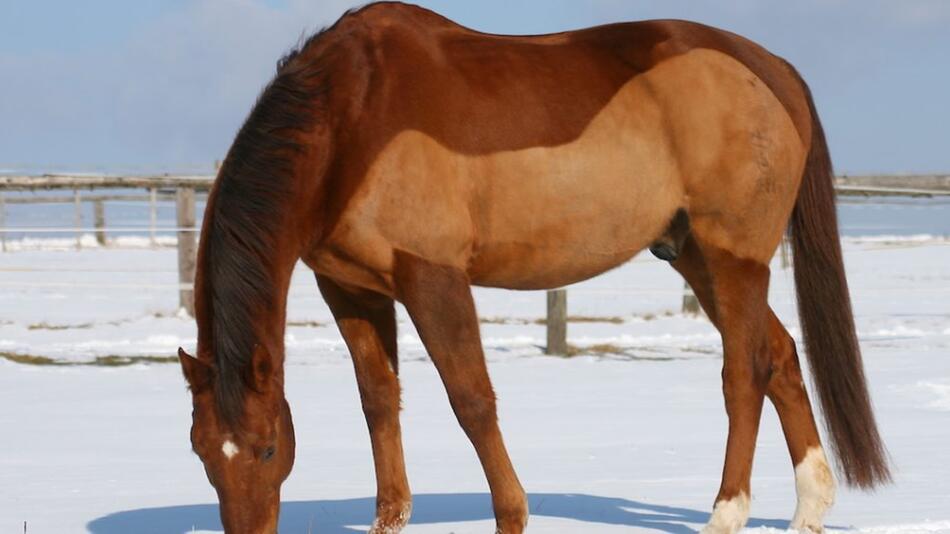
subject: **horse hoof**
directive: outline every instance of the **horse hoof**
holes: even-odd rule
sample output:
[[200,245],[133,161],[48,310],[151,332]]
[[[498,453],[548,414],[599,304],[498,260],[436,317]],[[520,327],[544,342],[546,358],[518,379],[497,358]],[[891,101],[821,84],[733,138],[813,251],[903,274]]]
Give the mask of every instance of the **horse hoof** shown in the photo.
[[411,501],[400,505],[385,507],[377,512],[377,517],[372,524],[368,534],[400,534],[407,524],[410,518],[412,507]]

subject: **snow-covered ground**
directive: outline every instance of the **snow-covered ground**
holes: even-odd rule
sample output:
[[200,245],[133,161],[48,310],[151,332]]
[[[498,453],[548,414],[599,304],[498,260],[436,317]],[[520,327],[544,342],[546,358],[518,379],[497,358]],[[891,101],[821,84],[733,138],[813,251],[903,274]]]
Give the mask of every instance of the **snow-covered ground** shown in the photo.
[[[188,444],[190,401],[177,364],[138,364],[124,367],[24,365],[11,360],[42,356],[60,363],[86,363],[109,356],[170,358],[179,345],[194,348],[195,326],[178,313],[175,249],[139,247],[130,237],[123,248],[42,251],[30,246],[0,255],[0,523],[0,532],[63,532],[119,533],[220,531],[214,494]],[[544,293],[475,289],[490,368],[500,402],[500,419],[512,457],[530,497],[530,532],[691,532],[706,521],[719,482],[726,430],[719,375],[721,354],[718,335],[706,320],[678,315],[683,283],[669,267],[646,254],[609,274],[569,288],[570,343],[593,350],[571,359],[542,356]],[[847,238],[846,259],[867,372],[882,431],[895,465],[896,483],[871,495],[842,488],[828,525],[870,532],[950,532],[950,241],[940,238]],[[369,443],[346,350],[307,270],[295,273],[289,307],[287,387],[298,435],[297,464],[284,488],[281,533],[359,532],[371,522],[375,489]],[[416,511],[407,533],[490,532],[492,522],[487,486],[471,447],[456,424],[435,371],[404,314],[400,311],[405,446]],[[764,414],[753,480],[752,529],[784,529],[795,507],[792,470],[773,409]],[[774,264],[771,304],[793,333],[798,333],[791,273]]]

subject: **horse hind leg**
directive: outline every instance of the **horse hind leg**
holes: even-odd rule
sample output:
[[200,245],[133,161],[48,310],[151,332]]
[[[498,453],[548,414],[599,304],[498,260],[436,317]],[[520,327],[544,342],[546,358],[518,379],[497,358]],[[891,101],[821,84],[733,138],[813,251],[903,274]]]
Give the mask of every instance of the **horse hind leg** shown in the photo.
[[768,267],[752,260],[741,259],[724,250],[711,247],[700,247],[694,238],[686,239],[682,253],[673,265],[690,284],[710,318],[721,333],[723,346],[722,388],[729,422],[727,444],[721,484],[710,519],[703,532],[713,534],[734,534],[744,526],[749,516],[751,471],[760,417],[770,373],[769,353],[767,347],[767,293],[769,278]]
[[318,275],[318,285],[335,318],[341,333],[350,351],[356,375],[362,406],[371,439],[377,483],[376,517],[369,533],[374,534],[394,534],[400,532],[409,521],[412,503],[406,474],[399,419],[400,395],[394,302],[391,298],[368,292],[358,295],[346,291],[330,279]]
[[779,416],[795,471],[797,498],[797,507],[790,527],[799,531],[819,533],[823,531],[823,517],[834,501],[835,482],[824,453],[804,383],[794,341],[771,310],[769,314],[769,347],[772,369],[767,394],[775,407]]
[[[794,467],[798,504],[790,526],[801,531],[822,532],[822,517],[834,502],[835,484],[821,445],[818,431],[805,388],[794,341],[768,305],[753,307],[761,311],[765,320],[752,322],[765,336],[763,349],[754,352],[751,369],[760,377],[752,382],[757,390],[765,383],[765,393],[777,410]],[[685,241],[681,256],[673,265],[689,282],[708,316],[723,334],[724,345],[731,329],[733,338],[737,330],[729,325],[729,314],[720,295],[723,284],[713,285],[714,270],[728,267],[729,261],[708,261],[691,236]],[[748,517],[749,476],[743,473],[736,478],[735,473],[744,470],[742,462],[730,464],[727,450],[727,463],[723,473],[723,482],[707,532],[728,532],[741,526]],[[740,422],[733,419],[733,410],[729,409],[729,382],[726,371],[731,357],[728,347],[724,358],[723,383],[730,420],[730,437]],[[763,268],[754,269],[761,274],[749,277],[750,287],[762,284],[755,280],[765,274]],[[746,448],[755,447],[753,439],[745,442]],[[749,449],[748,460],[750,470],[752,455]],[[753,419],[746,417],[746,428]],[[735,287],[741,287],[734,282],[726,282]],[[736,480],[740,483],[736,492]],[[733,449],[731,438],[729,449]],[[764,296],[752,299],[762,300]]]
[[690,232],[690,226],[688,212],[684,209],[680,207],[675,214],[664,233],[650,246],[650,251],[658,258],[665,261],[672,262],[678,258],[682,251],[685,242]]

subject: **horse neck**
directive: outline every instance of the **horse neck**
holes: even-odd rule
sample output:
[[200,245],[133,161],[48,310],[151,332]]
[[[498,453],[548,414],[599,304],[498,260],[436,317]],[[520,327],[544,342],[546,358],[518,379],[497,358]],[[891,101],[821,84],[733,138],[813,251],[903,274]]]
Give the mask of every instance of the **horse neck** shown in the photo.
[[[299,239],[292,229],[293,224],[280,224],[276,226],[280,230],[268,236],[268,258],[256,265],[261,276],[257,282],[267,285],[266,289],[242,276],[222,276],[220,270],[214,268],[214,262],[233,260],[239,253],[226,247],[227,240],[213,240],[212,233],[215,226],[210,218],[215,217],[212,205],[215,199],[211,197],[202,233],[203,237],[199,250],[195,286],[195,307],[198,330],[198,357],[212,364],[217,364],[213,340],[226,336],[230,338],[246,338],[247,334],[253,336],[252,346],[261,345],[270,357],[272,368],[282,384],[287,295],[293,269],[299,257]],[[246,301],[240,300],[239,295],[249,295],[256,297]],[[222,313],[231,320],[220,321]],[[223,312],[215,307],[228,309]]]
[[253,323],[258,326],[257,334],[259,343],[267,349],[267,353],[271,358],[271,364],[279,383],[283,385],[283,367],[285,356],[286,306],[292,272],[298,258],[296,256],[292,257],[288,255],[281,259],[283,260],[273,274],[274,285],[275,289],[274,298],[255,309]]

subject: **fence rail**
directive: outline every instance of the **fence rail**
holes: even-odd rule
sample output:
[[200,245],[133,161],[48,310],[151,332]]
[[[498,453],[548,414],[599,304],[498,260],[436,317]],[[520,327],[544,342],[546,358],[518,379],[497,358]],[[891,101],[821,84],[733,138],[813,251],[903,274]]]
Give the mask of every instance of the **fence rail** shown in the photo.
[[27,191],[61,189],[71,190],[84,189],[170,189],[189,188],[197,190],[209,190],[214,180],[214,175],[166,175],[132,176],[88,175],[62,174],[46,174],[38,176],[18,175],[0,175],[0,191]]
[[[156,231],[174,231],[177,236],[179,282],[178,287],[180,306],[192,315],[194,310],[193,286],[197,246],[197,229],[196,196],[211,189],[214,175],[173,175],[169,174],[125,176],[112,175],[45,174],[41,175],[0,175],[0,240],[5,251],[7,235],[11,233],[75,233],[79,248],[83,233],[93,232],[99,244],[106,245],[106,232],[136,232],[148,230],[152,243],[156,242]],[[941,175],[880,175],[840,176],[836,178],[836,189],[840,195],[930,197],[950,196],[950,174]],[[70,204],[75,204],[75,225],[70,228],[6,227],[6,205],[43,204]],[[547,339],[549,353],[562,354],[567,351],[567,292],[563,288],[548,292]],[[106,223],[104,206],[106,202],[149,202],[149,227],[109,228]],[[157,202],[175,200],[177,225],[173,228],[157,227]],[[5,195],[6,192],[47,191],[71,191],[73,195],[21,197]],[[684,289],[683,312],[698,313],[698,304],[688,285]],[[148,194],[122,194],[114,193],[82,194],[82,192],[105,189],[144,189]],[[93,227],[84,226],[82,222],[82,203],[93,203]]]
[[[146,175],[44,174],[42,175],[0,175],[0,191],[15,191],[95,189],[166,189],[191,188],[197,191],[208,191],[213,183],[214,175],[210,174],[175,175],[169,174]],[[945,195],[950,193],[950,174],[915,175],[841,175],[836,177],[836,187],[840,193],[865,193],[874,195],[907,194]]]

